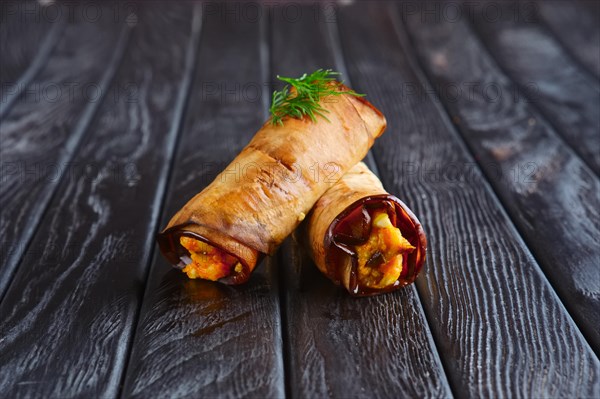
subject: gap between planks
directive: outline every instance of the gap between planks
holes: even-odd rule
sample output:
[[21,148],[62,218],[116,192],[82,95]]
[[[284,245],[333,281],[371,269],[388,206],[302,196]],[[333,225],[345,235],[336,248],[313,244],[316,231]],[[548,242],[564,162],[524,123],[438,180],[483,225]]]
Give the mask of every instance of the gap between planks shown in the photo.
[[158,187],[153,206],[153,213],[151,217],[151,222],[154,226],[150,229],[152,233],[148,238],[148,249],[149,255],[145,267],[146,273],[142,290],[142,300],[138,302],[137,316],[134,320],[133,333],[130,339],[125,357],[125,365],[120,380],[118,398],[123,396],[124,383],[129,369],[133,347],[139,332],[138,329],[143,305],[146,298],[151,265],[156,254],[156,246],[154,240],[161,219],[166,209],[165,203],[168,190],[172,183],[176,151],[181,133],[184,117],[193,83],[194,70],[197,65],[203,16],[200,5],[194,4],[191,35],[186,52],[186,57],[184,73],[180,85],[175,106],[172,124],[168,133],[167,152],[167,167],[161,168],[161,174],[158,179]]
[[[583,332],[568,310],[567,305],[559,295],[544,271],[539,260],[527,243],[525,236],[513,218],[512,213],[505,205],[491,183],[488,176],[482,168],[476,155],[469,145],[466,139],[450,121],[451,116],[431,81],[414,49],[415,45],[407,31],[407,27],[399,21],[398,9],[390,7],[391,16],[398,39],[406,50],[407,57],[421,83],[426,87],[427,96],[431,98],[434,105],[438,110],[448,130],[463,149],[472,159],[483,179],[485,190],[489,192],[491,197],[505,218],[510,221],[510,227],[513,231],[513,235],[535,261],[534,266],[539,274],[543,277],[545,283],[550,289],[552,296],[556,301],[562,311],[575,328],[576,335],[585,342],[592,351],[598,356],[598,354],[588,338]],[[562,143],[572,156],[580,160],[583,166],[594,176],[596,175],[571,147],[567,144],[561,136],[556,133],[554,126],[548,123],[541,112],[536,107],[534,111],[543,118],[547,125],[553,127],[548,131]],[[468,27],[473,34],[473,29],[469,21]],[[482,42],[479,38],[475,36],[477,41]]]
[[6,98],[3,98],[0,104],[0,120],[3,119],[6,114],[10,109],[15,101],[20,97],[25,89],[46,63],[52,52],[59,40],[66,24],[63,18],[60,18],[58,22],[54,23],[41,45],[37,54],[29,66],[18,79],[15,83],[17,90],[12,93],[6,93]]
[[[341,45],[337,10],[334,15],[334,19],[333,23],[327,23],[326,27],[333,54],[335,66],[345,79],[350,87],[352,87],[349,74],[346,67],[345,59]],[[432,321],[425,310],[422,300],[422,295],[419,291],[414,283],[409,287],[405,287],[412,290],[417,299],[420,308],[419,312],[427,324],[427,330],[426,335],[434,357],[443,372],[443,376],[453,395],[456,391],[450,382],[447,376],[448,374],[445,363],[441,359],[439,351],[439,345],[431,331],[430,325]],[[377,161],[372,150],[369,150],[365,162],[378,178],[381,178]]]
[[[94,116],[103,101],[106,92],[116,73],[125,53],[131,34],[131,28],[124,23],[119,34],[114,53],[102,77],[99,85],[101,93],[97,101],[91,102],[85,107],[74,128],[64,146],[61,154],[56,161],[57,165],[69,163],[83,139]],[[40,200],[41,206],[34,210],[19,239],[25,244],[17,246],[17,250],[8,257],[5,265],[8,276],[5,280],[6,284],[0,287],[0,301],[1,303],[12,283],[17,267],[30,246],[32,238],[47,210],[54,196],[59,185],[66,175],[62,175],[59,179],[52,179],[49,184],[49,189],[42,192]]]

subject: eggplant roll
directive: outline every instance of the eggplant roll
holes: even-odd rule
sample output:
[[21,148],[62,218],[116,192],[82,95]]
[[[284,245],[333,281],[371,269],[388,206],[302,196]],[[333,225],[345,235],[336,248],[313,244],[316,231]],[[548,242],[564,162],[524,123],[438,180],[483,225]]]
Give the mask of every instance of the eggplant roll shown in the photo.
[[[382,134],[386,126],[385,118],[376,108],[363,98],[350,95],[329,95],[321,98],[319,103],[324,109],[326,118],[320,117],[313,121],[307,117],[300,119],[285,117],[283,125],[274,124],[268,119],[250,142],[216,179],[175,214],[157,239],[162,253],[174,266],[182,269],[191,278],[201,278],[235,285],[245,282],[263,254],[272,254],[280,243],[299,225],[322,194],[365,156],[376,138]],[[339,91],[349,91],[344,85],[337,83]]]
[[336,283],[344,286],[352,295],[359,296],[373,295],[393,290],[413,282],[423,265],[426,253],[426,236],[418,219],[402,201],[386,192],[378,178],[361,162],[348,172],[318,200],[301,231],[301,239],[317,266],[325,275]]

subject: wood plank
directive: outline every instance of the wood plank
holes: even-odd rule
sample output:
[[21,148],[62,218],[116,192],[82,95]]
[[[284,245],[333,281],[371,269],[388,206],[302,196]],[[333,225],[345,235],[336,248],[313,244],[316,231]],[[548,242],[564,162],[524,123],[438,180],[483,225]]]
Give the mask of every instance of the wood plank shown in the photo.
[[[532,106],[538,109],[564,139],[582,158],[596,174],[600,174],[600,82],[582,69],[534,16],[528,17],[514,18],[509,11],[515,7],[509,3],[499,3],[498,7],[501,17],[491,20],[482,13],[474,13],[473,26],[498,64],[505,72],[522,90],[516,94],[531,102]],[[600,58],[600,47],[596,52],[596,57]]]
[[[200,21],[198,12],[194,32],[192,24],[193,13],[191,5],[154,2],[141,7],[135,18],[127,21],[136,24],[122,65],[89,130],[72,162],[77,167],[61,183],[23,259],[13,282],[0,307],[0,391],[6,397],[117,397],[142,297],[162,197],[179,125],[192,75],[194,50],[198,42]],[[74,49],[86,54],[86,45],[101,46],[112,37],[97,32],[100,42],[80,43]],[[84,25],[78,27],[79,35],[90,40]],[[47,143],[49,151],[55,143]]]
[[57,43],[63,31],[65,24],[64,10],[61,4],[49,4],[45,6],[35,1],[24,1],[22,2],[6,2],[0,3],[0,53],[2,57],[0,61],[0,120],[4,116],[30,82],[45,64],[51,52]]
[[[267,260],[255,270],[249,282],[239,287],[229,287],[216,283],[189,279],[166,262],[156,249],[141,317],[136,333],[134,345],[123,392],[126,397],[283,397],[284,383],[277,279],[274,262]],[[224,17],[223,9],[206,7],[194,87],[187,109],[187,114],[170,182],[161,227],[166,225],[171,216],[193,196],[211,182],[245,145],[262,124],[265,116],[263,78],[267,65],[261,63],[261,49],[266,46],[266,32],[261,32],[261,19]]]
[[596,18],[597,21],[600,21],[600,3],[596,0],[577,0],[577,3],[582,5],[587,8],[589,13]]
[[600,79],[600,27],[597,2],[592,0],[587,3],[596,3],[596,8],[588,9],[582,2],[574,1],[546,1],[535,2],[541,21],[554,33],[556,38],[561,42],[566,50],[591,73]]
[[[36,57],[54,28],[63,24],[62,11],[59,4],[52,6],[52,10],[43,9],[37,1],[26,1],[1,2],[0,7],[0,51],[2,55],[0,62],[0,82],[4,91],[6,84],[15,83],[23,74]],[[54,40],[58,39],[55,35]]]
[[127,33],[121,20],[115,22],[112,13],[102,7],[103,17],[94,22],[86,21],[79,12],[68,25],[56,49],[43,69],[31,82],[2,121],[0,156],[2,162],[0,194],[0,234],[2,245],[0,268],[0,299],[5,292],[11,280],[19,260],[25,251],[36,227],[40,220],[59,181],[73,171],[73,167],[69,162],[100,102],[100,96],[106,92],[127,38]]
[[[375,144],[374,151],[385,186],[400,194],[421,219],[429,237],[428,261],[424,271],[416,283],[454,394],[460,397],[524,396],[529,397],[565,397],[597,396],[600,392],[600,362],[581,335],[502,208],[436,99],[431,94],[432,89],[420,71],[391,3],[389,10],[371,3],[341,7],[340,34],[350,76],[357,90],[368,92],[370,99],[380,106],[388,119],[388,132]],[[460,45],[465,46],[470,36],[453,37]],[[419,22],[422,14],[417,13],[410,16]],[[436,36],[441,43],[448,36]]]
[[[464,95],[450,101],[448,96],[440,95],[441,100],[446,106],[505,206],[548,277],[578,324],[597,352],[600,346],[600,272],[598,265],[600,253],[596,240],[600,235],[598,203],[599,181],[577,156],[571,152],[557,136],[547,122],[528,104],[511,95],[504,95],[497,101],[487,100],[483,97]],[[496,87],[502,93],[515,93],[514,85],[498,68],[465,23],[420,23],[410,18],[410,32],[423,63],[436,87],[445,92],[449,85],[463,87],[474,82]]]
[[[291,397],[450,397],[451,393],[414,286],[386,295],[369,298],[353,298],[323,276],[293,240],[289,240],[280,253],[283,285],[286,355],[288,390]],[[273,17],[272,38],[272,63],[275,75],[296,76],[322,67],[341,71],[345,70],[337,39],[337,27],[333,8],[301,7],[293,16],[285,6],[273,8],[270,13]],[[362,86],[368,94],[371,89]],[[374,98],[376,106],[381,103]]]

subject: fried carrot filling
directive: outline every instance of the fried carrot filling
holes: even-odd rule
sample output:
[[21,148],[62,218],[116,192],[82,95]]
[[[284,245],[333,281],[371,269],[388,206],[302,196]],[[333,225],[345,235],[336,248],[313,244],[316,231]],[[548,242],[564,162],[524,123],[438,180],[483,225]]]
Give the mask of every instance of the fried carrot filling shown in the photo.
[[181,236],[180,241],[181,245],[190,252],[190,259],[187,259],[187,264],[182,270],[189,278],[194,279],[199,278],[214,281],[218,280],[229,275],[234,271],[238,273],[242,271],[242,266],[236,258],[219,249],[204,242],[191,237]]
[[373,215],[371,232],[367,242],[356,247],[356,251],[358,255],[358,278],[361,285],[372,288],[384,288],[393,284],[398,280],[402,271],[403,259],[403,254],[412,252],[415,248],[410,242],[403,237],[399,229],[394,226],[391,222],[386,211],[378,211]]

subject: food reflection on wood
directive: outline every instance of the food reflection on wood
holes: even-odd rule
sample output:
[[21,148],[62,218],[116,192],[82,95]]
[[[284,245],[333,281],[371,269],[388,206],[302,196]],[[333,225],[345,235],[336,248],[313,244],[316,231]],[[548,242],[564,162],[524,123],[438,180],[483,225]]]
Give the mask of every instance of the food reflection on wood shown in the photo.
[[308,247],[308,251],[320,270],[336,283],[344,286],[351,294],[359,296],[371,295],[390,291],[412,283],[423,266],[426,252],[426,239],[424,231],[418,219],[402,201],[386,192],[378,178],[361,162],[353,168],[335,185],[324,194],[316,204],[303,229],[301,241]]

